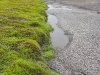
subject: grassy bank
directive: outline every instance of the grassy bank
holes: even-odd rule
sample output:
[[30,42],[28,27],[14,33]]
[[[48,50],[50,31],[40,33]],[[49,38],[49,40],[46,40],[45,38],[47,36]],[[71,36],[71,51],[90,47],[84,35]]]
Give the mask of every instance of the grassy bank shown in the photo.
[[47,8],[46,4],[41,0],[0,0],[0,72],[4,74],[2,75],[56,75],[58,74],[53,71],[51,71],[46,62],[45,59],[48,60],[52,59],[54,56],[53,47],[50,42],[50,38],[49,34],[53,29],[50,25],[46,23],[47,17],[45,11]]

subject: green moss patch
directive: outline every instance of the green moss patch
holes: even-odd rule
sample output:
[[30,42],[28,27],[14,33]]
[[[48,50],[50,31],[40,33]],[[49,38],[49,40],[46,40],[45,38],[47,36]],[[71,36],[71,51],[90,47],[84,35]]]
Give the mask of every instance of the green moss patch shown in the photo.
[[55,58],[54,57],[54,48],[52,44],[47,44],[43,46],[42,45],[43,53],[44,53],[43,56],[45,58],[48,60]]
[[43,68],[39,65],[34,62],[27,61],[22,59],[17,59],[19,60],[14,61],[12,64],[5,68],[4,75],[50,75],[50,72],[44,68]]
[[[0,0],[0,73],[3,73],[3,75],[52,75],[50,68],[49,69],[47,62],[44,60],[46,59],[50,60],[51,59],[54,57],[53,47],[51,46],[50,41],[50,37],[49,33],[54,29],[46,22],[47,20],[47,15],[45,11],[48,8],[46,4],[41,0]],[[47,44],[49,45],[44,45]],[[43,51],[43,56],[42,54]]]

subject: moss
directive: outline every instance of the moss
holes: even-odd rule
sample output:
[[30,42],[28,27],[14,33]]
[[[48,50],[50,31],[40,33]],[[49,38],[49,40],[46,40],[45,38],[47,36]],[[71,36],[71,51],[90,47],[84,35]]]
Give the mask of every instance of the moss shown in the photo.
[[34,38],[34,35],[33,38],[35,39],[37,40],[40,45],[41,45],[50,41],[49,39],[50,39],[48,35],[41,29],[39,28],[34,28],[34,30],[35,32],[33,33],[37,34],[38,38],[36,37]]
[[46,21],[46,17],[42,15],[41,15],[38,13],[34,13],[30,14],[30,17],[33,17],[29,20],[31,21],[34,22],[32,21],[37,21],[42,22],[42,23]]
[[36,49],[37,51],[35,52],[40,52],[40,47],[38,43],[34,40],[30,39],[23,39],[19,41],[18,47],[22,47],[27,48],[32,50],[33,53]]
[[0,72],[1,72],[5,73],[2,75],[51,75],[50,71],[51,72],[49,67],[45,61],[45,57],[47,59],[51,59],[52,56],[53,58],[53,48],[50,46],[49,45],[43,49],[44,51],[44,55],[42,56],[42,49],[41,47],[45,45],[43,44],[50,44],[50,37],[49,32],[53,30],[53,29],[50,25],[46,23],[47,19],[47,15],[45,11],[47,9],[47,5],[41,0],[0,0]]
[[6,66],[12,63],[12,62],[20,57],[18,52],[12,51],[8,50],[10,51],[3,50],[0,50],[0,54],[2,54],[0,58],[0,71],[2,72]]
[[39,22],[35,21],[31,23],[30,26],[36,27],[40,26]]
[[[27,26],[27,29],[26,27],[24,28],[16,28],[11,26],[7,27],[9,26],[5,27],[4,27],[2,31],[1,29],[1,34],[6,37],[19,37],[17,38],[22,37],[27,38],[27,37],[31,39],[36,40],[40,45],[45,43],[46,42],[50,41],[49,35],[47,34],[49,34],[49,30],[48,30],[45,28],[44,27],[44,31],[42,27],[40,29],[39,27],[31,28]],[[49,26],[48,28],[50,29]],[[37,23],[38,23],[38,22],[37,21]],[[6,34],[5,35],[5,33],[6,33]]]
[[2,49],[0,49],[0,70],[2,73],[3,67],[4,67],[2,62],[3,60],[2,61],[4,54],[5,56],[5,51]]
[[14,50],[20,53],[22,57],[23,56],[26,56],[28,58],[34,58],[39,55],[41,54],[41,52],[39,44],[34,40],[26,38],[18,38],[14,37],[11,37],[7,38],[3,38],[2,40],[4,45],[5,44],[8,48],[10,50]]
[[4,75],[50,75],[50,74],[47,70],[43,68],[39,65],[34,62],[27,61],[22,59],[19,59],[15,61],[4,70]]
[[25,58],[30,58],[38,60],[40,59],[41,53],[40,47],[38,43],[34,40],[28,39],[24,39],[26,40],[21,40],[18,46],[18,50],[20,54],[23,54],[21,55],[27,57]]
[[43,53],[45,54],[43,56],[48,60],[55,58],[54,57],[54,51],[50,50]]
[[53,70],[51,70],[51,75],[62,75]]
[[2,62],[4,63],[3,64],[9,65],[11,63],[13,63],[11,62],[19,58],[20,57],[18,52],[14,51],[10,51],[8,52],[3,56],[3,60],[6,60]]
[[48,60],[52,59],[53,57],[54,59],[54,48],[52,44],[47,45],[49,44],[45,45],[42,47],[44,55],[43,53],[43,57],[47,59]]

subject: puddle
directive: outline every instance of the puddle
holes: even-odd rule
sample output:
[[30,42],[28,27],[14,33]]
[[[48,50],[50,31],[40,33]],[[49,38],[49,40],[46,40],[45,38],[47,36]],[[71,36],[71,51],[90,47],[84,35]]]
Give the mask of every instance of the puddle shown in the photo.
[[54,8],[50,3],[48,6],[49,7],[48,10],[53,9],[60,9],[67,10],[71,10],[73,9],[66,7],[68,6],[60,6],[56,5]]
[[[54,29],[54,31],[50,33],[52,43],[54,46],[55,47],[59,47],[63,48],[68,44],[69,40],[67,36],[67,34],[66,36],[62,29],[57,26],[58,20],[56,17],[56,16],[48,14],[48,22]],[[56,9],[50,5],[49,6],[50,8],[48,9]]]

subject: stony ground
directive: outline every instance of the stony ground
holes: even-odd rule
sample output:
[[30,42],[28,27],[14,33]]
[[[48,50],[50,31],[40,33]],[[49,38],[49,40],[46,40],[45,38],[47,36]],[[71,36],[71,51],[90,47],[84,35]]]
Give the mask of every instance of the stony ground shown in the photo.
[[45,0],[43,1],[54,2],[52,3],[56,2],[67,5],[71,5],[74,6],[85,9],[92,10],[96,10],[100,11],[100,0]]
[[[59,47],[55,49],[55,52],[56,58],[52,60],[49,62],[52,69],[54,69],[63,75],[100,75],[100,14],[96,13],[99,11],[87,10],[78,8],[71,5],[68,5],[65,3],[67,7],[71,8],[73,10],[56,9],[55,11],[54,9],[52,10],[47,11],[47,13],[55,15],[58,19],[59,20],[58,25],[58,26],[62,28],[69,37],[74,37],[70,39],[70,43],[68,47],[68,45],[64,48],[62,49]],[[62,5],[58,3],[56,1],[54,2],[53,2],[50,0],[45,0],[46,2],[50,4],[51,3],[54,7],[58,7]]]

